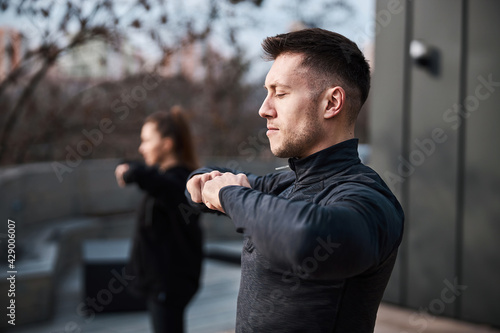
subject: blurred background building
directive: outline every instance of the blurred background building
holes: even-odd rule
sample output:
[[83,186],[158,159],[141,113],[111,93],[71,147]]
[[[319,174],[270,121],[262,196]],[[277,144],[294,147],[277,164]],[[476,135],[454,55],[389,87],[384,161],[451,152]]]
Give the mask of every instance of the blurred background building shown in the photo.
[[5,79],[7,73],[14,69],[19,64],[22,50],[21,39],[20,32],[13,28],[8,28],[0,27],[0,81]]
[[99,79],[103,80],[120,79],[139,73],[144,65],[145,61],[139,50],[125,42],[117,48],[103,40],[92,40],[79,47],[73,49],[58,60],[57,69],[59,76],[68,78],[81,79]]

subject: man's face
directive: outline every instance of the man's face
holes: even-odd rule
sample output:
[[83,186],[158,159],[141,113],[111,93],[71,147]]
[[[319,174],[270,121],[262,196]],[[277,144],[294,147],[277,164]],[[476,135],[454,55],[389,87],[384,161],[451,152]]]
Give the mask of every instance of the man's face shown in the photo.
[[322,137],[321,121],[322,117],[318,91],[312,91],[313,84],[307,81],[312,77],[307,73],[307,69],[301,66],[303,56],[299,54],[284,54],[277,57],[267,75],[264,86],[268,94],[259,111],[260,116],[267,119],[268,136],[272,153],[276,156],[285,158],[292,157],[303,158],[317,151],[317,147]]

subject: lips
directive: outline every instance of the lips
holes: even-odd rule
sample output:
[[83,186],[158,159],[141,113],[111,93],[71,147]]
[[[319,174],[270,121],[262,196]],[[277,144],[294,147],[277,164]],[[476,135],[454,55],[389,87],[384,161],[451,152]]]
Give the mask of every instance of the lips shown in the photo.
[[279,130],[279,129],[273,126],[268,126],[267,129],[268,127],[268,131],[266,133],[267,136],[271,135],[278,132]]

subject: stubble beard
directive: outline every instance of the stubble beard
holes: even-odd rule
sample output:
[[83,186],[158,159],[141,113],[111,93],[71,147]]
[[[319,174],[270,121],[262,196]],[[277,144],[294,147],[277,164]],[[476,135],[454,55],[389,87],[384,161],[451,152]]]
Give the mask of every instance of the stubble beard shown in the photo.
[[271,145],[271,151],[276,157],[283,158],[303,158],[308,150],[317,143],[319,135],[320,124],[315,114],[315,110],[311,108],[306,110],[307,115],[306,124],[299,133],[292,133],[285,131],[279,133],[283,136],[282,144],[274,148]]

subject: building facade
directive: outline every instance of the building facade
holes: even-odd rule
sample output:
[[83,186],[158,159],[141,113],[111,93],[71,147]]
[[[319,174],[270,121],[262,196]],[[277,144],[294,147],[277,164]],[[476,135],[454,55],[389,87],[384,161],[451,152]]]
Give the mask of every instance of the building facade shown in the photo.
[[497,35],[500,30],[500,2],[492,0],[417,0],[409,1],[377,0],[377,20],[375,60],[376,65],[373,80],[371,119],[372,165],[383,177],[403,203],[406,215],[406,230],[397,265],[385,295],[385,300],[415,309],[414,325],[423,325],[430,315],[443,315],[500,327],[498,304],[500,273],[500,247],[496,238],[500,233],[500,157],[498,153],[500,113],[500,40]]

